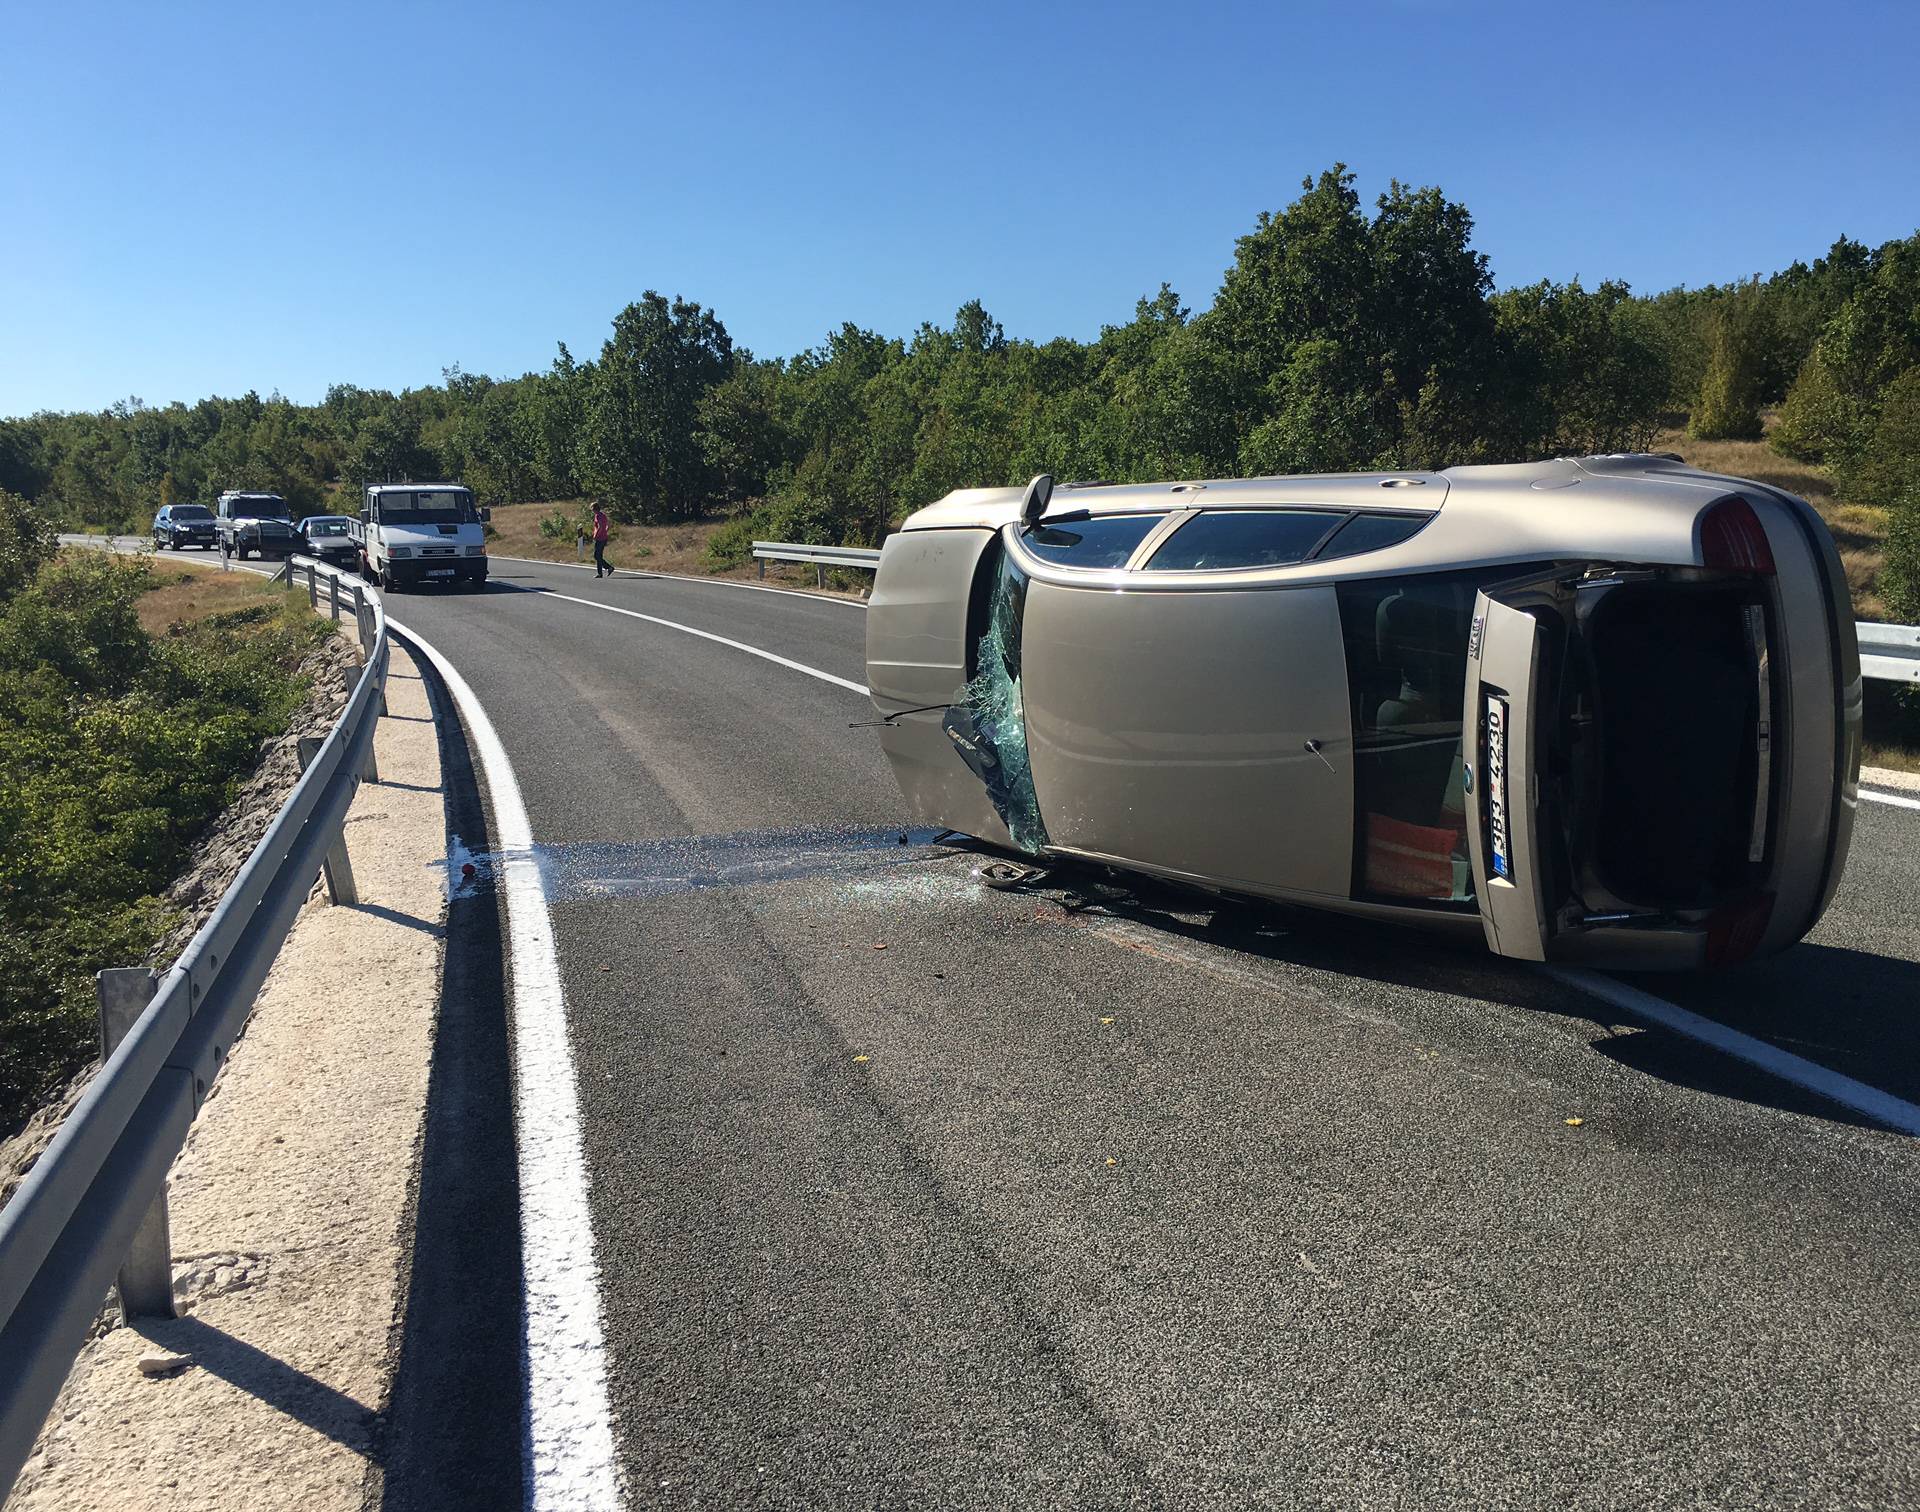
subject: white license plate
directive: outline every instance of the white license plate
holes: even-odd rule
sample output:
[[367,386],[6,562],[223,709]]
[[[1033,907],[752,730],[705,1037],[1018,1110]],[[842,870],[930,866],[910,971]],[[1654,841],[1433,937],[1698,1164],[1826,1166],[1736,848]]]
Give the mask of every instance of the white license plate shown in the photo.
[[1509,853],[1507,798],[1508,707],[1505,699],[1489,695],[1486,700],[1487,740],[1486,779],[1492,873],[1498,877],[1512,881]]
[[454,575],[456,569],[450,568],[441,568],[429,569],[426,574],[428,577],[450,577]]

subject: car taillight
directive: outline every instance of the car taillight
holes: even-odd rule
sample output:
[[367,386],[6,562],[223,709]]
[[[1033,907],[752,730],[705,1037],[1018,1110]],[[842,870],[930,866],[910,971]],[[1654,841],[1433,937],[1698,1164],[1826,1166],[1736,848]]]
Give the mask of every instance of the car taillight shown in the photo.
[[1772,576],[1776,570],[1769,543],[1762,525],[1749,503],[1739,496],[1731,496],[1713,505],[1701,519],[1701,552],[1704,566],[1725,571]]
[[1707,920],[1706,964],[1711,967],[1732,965],[1749,958],[1760,945],[1769,923],[1775,899],[1772,893],[1754,893],[1714,911]]

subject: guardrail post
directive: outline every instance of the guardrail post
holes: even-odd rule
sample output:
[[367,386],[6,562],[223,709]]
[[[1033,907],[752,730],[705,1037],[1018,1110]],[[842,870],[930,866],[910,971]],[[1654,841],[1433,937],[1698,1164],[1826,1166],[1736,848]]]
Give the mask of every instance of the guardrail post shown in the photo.
[[317,586],[318,582],[318,575],[313,563],[308,563],[307,570],[309,601],[310,609],[317,612],[318,602]]
[[[123,1324],[137,1318],[173,1318],[177,1316],[173,1293],[170,1230],[167,1193],[164,1182],[139,1227],[116,1279]],[[150,969],[141,967],[108,969],[96,973],[102,1062],[108,1059],[150,1003],[157,989],[157,978]]]
[[[376,783],[380,780],[377,768],[374,742],[369,742],[366,759],[361,772],[363,780]],[[350,702],[361,674],[360,669],[350,667],[343,669],[343,677],[349,702]]]
[[[323,874],[331,904],[358,904],[357,890],[343,833],[331,845],[323,862]],[[297,743],[300,766],[303,772],[311,765],[323,743],[318,737],[300,736]]]
[[766,559],[761,557],[758,561],[758,575],[760,580],[764,581],[766,574]]
[[816,563],[816,574],[817,586],[820,590],[824,590],[825,586],[825,576],[824,565]]
[[340,616],[340,605],[339,582],[337,577],[330,575],[327,580],[329,584],[329,601],[331,618],[337,622]]

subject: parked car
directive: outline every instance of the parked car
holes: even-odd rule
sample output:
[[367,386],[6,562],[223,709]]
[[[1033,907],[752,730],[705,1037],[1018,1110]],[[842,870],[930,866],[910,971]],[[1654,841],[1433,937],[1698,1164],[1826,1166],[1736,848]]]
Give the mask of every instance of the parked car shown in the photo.
[[300,550],[329,564],[344,568],[357,568],[360,560],[359,546],[348,533],[352,517],[333,515],[305,517],[298,522],[297,531],[301,539]]
[[867,672],[884,749],[916,817],[1039,857],[1078,857],[1209,889],[1480,935],[1504,956],[1657,970],[1723,964],[1784,948],[1811,930],[1835,892],[1849,848],[1861,743],[1860,669],[1846,581],[1830,534],[1807,503],[1768,485],[1702,473],[1665,456],[1623,455],[1409,473],[1144,485],[962,490],[917,513],[885,542],[867,617]]
[[162,505],[153,520],[152,535],[155,549],[183,549],[192,545],[210,550],[216,545],[215,519],[212,511],[203,505],[192,504]]
[[229,490],[220,495],[215,510],[216,533],[223,556],[245,558],[250,552],[261,557],[286,557],[300,548],[300,540],[293,526],[286,501],[276,494]]

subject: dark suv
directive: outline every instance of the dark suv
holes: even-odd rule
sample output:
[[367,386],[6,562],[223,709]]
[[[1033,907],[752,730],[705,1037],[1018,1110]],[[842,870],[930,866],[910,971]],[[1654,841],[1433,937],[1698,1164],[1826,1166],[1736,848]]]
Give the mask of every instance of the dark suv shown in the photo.
[[205,505],[181,504],[162,506],[154,518],[152,533],[155,549],[183,549],[189,545],[211,550],[216,544],[215,517]]
[[301,540],[293,526],[288,505],[279,495],[261,492],[230,491],[220,495],[215,512],[216,533],[223,556],[244,558],[251,552],[263,557],[287,557],[301,549]]

